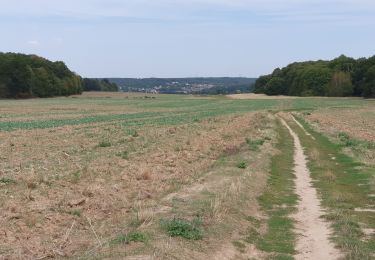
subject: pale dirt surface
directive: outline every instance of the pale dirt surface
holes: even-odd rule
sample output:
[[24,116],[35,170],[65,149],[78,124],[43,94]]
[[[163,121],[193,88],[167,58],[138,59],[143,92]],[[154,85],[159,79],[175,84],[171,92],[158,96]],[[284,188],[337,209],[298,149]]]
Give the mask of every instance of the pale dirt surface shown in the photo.
[[306,156],[304,155],[303,148],[297,135],[282,118],[281,120],[284,126],[288,129],[294,140],[295,148],[295,156],[294,154],[295,166],[294,170],[296,177],[295,183],[296,185],[296,192],[300,199],[298,205],[298,210],[293,217],[296,222],[296,229],[299,234],[296,246],[297,254],[295,259],[338,259],[340,256],[340,252],[335,248],[333,243],[328,240],[331,232],[328,223],[324,222],[320,217],[323,215],[323,211],[320,205],[316,189],[311,185],[312,180],[308,169]]
[[261,99],[259,100],[266,99],[276,100],[285,99],[296,99],[299,97],[285,96],[270,96],[263,94],[259,94],[250,93],[246,94],[237,94],[227,95],[227,97],[234,99]]

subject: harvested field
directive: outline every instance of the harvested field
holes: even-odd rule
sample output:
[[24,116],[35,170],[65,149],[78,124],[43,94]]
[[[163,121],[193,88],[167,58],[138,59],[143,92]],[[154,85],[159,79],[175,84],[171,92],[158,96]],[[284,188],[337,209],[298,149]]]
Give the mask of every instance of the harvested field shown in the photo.
[[[351,110],[338,108],[351,106],[362,112],[364,121],[369,122],[374,107],[373,102],[356,99],[295,99],[237,100],[221,97],[207,97],[114,93],[85,93],[80,96],[61,98],[0,101],[0,233],[0,259],[97,258],[115,259],[134,256],[159,259],[202,259],[217,258],[232,259],[265,258],[275,256],[275,252],[291,256],[293,252],[293,238],[289,242],[287,252],[275,250],[264,244],[273,235],[269,228],[273,204],[282,208],[283,202],[275,203],[269,189],[274,186],[270,172],[273,157],[280,154],[284,146],[278,146],[281,126],[274,114],[279,111],[313,111],[306,118],[315,122],[320,114],[343,111],[343,120]],[[175,235],[174,225],[188,227],[188,233]],[[285,194],[294,198],[292,187],[288,187]],[[292,169],[292,162],[287,161],[283,166]],[[278,178],[287,178],[277,172],[272,172]],[[293,208],[294,200],[290,200],[289,211]],[[284,129],[283,136],[291,141]],[[289,227],[286,233],[294,231]]]
[[309,122],[317,124],[324,131],[329,134],[334,135],[341,132],[345,132],[346,133],[353,138],[358,139],[370,141],[375,141],[375,112],[373,107],[359,108],[361,109],[345,108],[319,109],[311,113],[312,114],[305,117],[309,120]]

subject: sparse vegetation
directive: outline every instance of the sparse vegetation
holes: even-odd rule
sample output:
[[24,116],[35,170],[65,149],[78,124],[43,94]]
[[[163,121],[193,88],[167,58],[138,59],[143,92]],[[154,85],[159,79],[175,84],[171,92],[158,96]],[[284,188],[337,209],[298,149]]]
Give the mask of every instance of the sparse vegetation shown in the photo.
[[111,147],[112,146],[111,142],[107,141],[100,141],[98,145],[98,147],[104,147],[102,148],[107,147]]
[[111,241],[111,244],[128,244],[132,242],[139,242],[143,243],[147,242],[149,238],[148,235],[145,234],[140,232],[131,232],[127,234],[122,234],[118,236]]
[[190,221],[182,218],[175,218],[171,219],[162,219],[160,223],[162,228],[171,236],[174,237],[179,236],[185,238],[185,239],[198,240],[202,239],[203,237],[202,221],[198,218],[194,218],[194,219]]
[[267,227],[267,231],[263,234],[254,228],[250,229],[247,235],[246,240],[256,245],[259,249],[273,254],[278,259],[290,259],[295,252],[294,246],[296,238],[294,231],[294,225],[290,215],[295,209],[297,201],[297,197],[294,192],[293,155],[293,142],[286,129],[279,122],[278,127],[279,134],[277,147],[280,151],[272,158],[271,169],[271,175],[268,181],[268,187],[264,194],[259,197],[260,204],[268,216]]
[[[309,157],[311,155],[310,151],[316,148],[319,152],[316,160],[310,160],[309,165],[317,188],[322,195],[322,202],[327,211],[325,218],[333,223],[334,233],[334,239],[341,249],[345,252],[348,259],[371,259],[374,251],[374,237],[366,238],[362,228],[374,229],[373,212],[369,211],[356,211],[356,209],[365,209],[373,204],[373,199],[370,195],[373,191],[370,184],[375,169],[373,165],[365,165],[357,162],[352,158],[342,153],[341,146],[333,143],[326,137],[316,132],[303,120],[299,118],[300,123],[314,136],[315,140],[305,137],[302,138],[302,142],[307,149]],[[344,146],[352,146],[357,144],[353,143],[347,134],[339,133],[340,139]],[[296,130],[300,131],[296,126]]]
[[[157,95],[147,99],[142,95],[123,93],[97,93],[91,92],[72,98],[60,98],[16,101],[4,99],[0,104],[0,131],[1,139],[0,198],[1,212],[4,222],[0,232],[6,232],[7,236],[0,236],[0,254],[6,258],[22,257],[42,258],[47,254],[86,259],[119,258],[150,255],[162,259],[212,259],[222,254],[221,250],[231,250],[241,259],[247,259],[249,252],[256,251],[259,258],[291,259],[294,253],[295,237],[291,217],[296,201],[293,189],[292,159],[293,149],[290,136],[277,122],[274,115],[276,111],[300,111],[303,116],[312,119],[324,110],[331,111],[359,110],[369,117],[366,130],[358,135],[346,131],[351,125],[333,133],[332,140],[338,142],[335,149],[344,149],[349,156],[350,151],[373,149],[364,142],[371,143],[371,110],[374,106],[372,100],[318,98],[310,99],[236,100],[223,97],[206,97]],[[368,256],[371,249],[372,237],[365,234],[365,228],[373,228],[368,212],[353,211],[353,207],[363,207],[372,203],[371,198],[358,203],[359,195],[335,187],[340,183],[350,186],[356,182],[362,190],[370,191],[373,182],[370,177],[371,169],[366,165],[356,163],[335,153],[328,153],[302,139],[309,155],[316,164],[310,167],[327,167],[318,174],[313,170],[318,185],[335,189],[329,196],[322,193],[327,209],[336,203],[341,209],[325,216],[335,224],[335,241],[344,248],[346,243],[363,252],[354,256]],[[344,241],[337,239],[345,232],[349,234]],[[337,171],[351,173],[347,179]],[[56,237],[56,241],[50,242],[51,237]],[[333,169],[334,162],[340,165]],[[59,251],[54,252],[56,243]],[[22,230],[13,229],[19,226]]]
[[7,184],[15,184],[16,182],[14,179],[10,178],[2,177],[4,178],[0,178],[0,183]]
[[246,138],[246,142],[249,146],[249,148],[250,150],[255,151],[259,149],[259,147],[263,145],[265,141],[265,139],[262,139],[252,140],[248,138]]
[[243,161],[239,162],[238,162],[236,166],[238,167],[236,168],[242,169],[246,169],[247,167],[247,163]]

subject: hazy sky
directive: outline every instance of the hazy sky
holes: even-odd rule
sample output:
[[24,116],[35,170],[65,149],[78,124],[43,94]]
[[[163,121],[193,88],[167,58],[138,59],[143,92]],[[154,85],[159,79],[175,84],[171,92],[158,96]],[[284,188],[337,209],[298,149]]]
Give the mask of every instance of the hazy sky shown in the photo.
[[63,60],[73,70],[83,76],[92,77],[180,77],[203,76],[257,76],[271,72],[273,68],[287,65],[289,62],[316,59],[328,59],[344,54],[355,57],[371,56],[375,54],[375,0],[369,0],[8,0],[0,0],[0,52],[17,52],[37,54],[53,60]]

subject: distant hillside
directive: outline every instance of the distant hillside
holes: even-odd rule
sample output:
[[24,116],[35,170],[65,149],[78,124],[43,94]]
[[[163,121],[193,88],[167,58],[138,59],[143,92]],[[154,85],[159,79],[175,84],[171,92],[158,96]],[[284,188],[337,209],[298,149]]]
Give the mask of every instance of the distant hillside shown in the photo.
[[41,97],[47,97],[67,95],[78,94],[82,92],[82,86],[81,77],[70,71],[64,63],[60,61],[53,62],[35,55],[27,55],[15,53],[0,53],[0,98],[18,98]]
[[299,62],[293,63],[281,69],[275,69],[272,74],[261,76],[256,82],[254,92],[259,93],[264,93],[270,95],[310,96],[352,96],[375,97],[375,57],[355,59],[343,55],[330,61],[326,61],[322,60],[316,61]]
[[252,78],[236,77],[216,77],[206,78],[203,77],[199,78],[108,78],[109,81],[117,84],[122,91],[129,92],[167,93],[179,94],[221,94],[244,93],[251,92],[252,86],[255,82],[256,79]]

